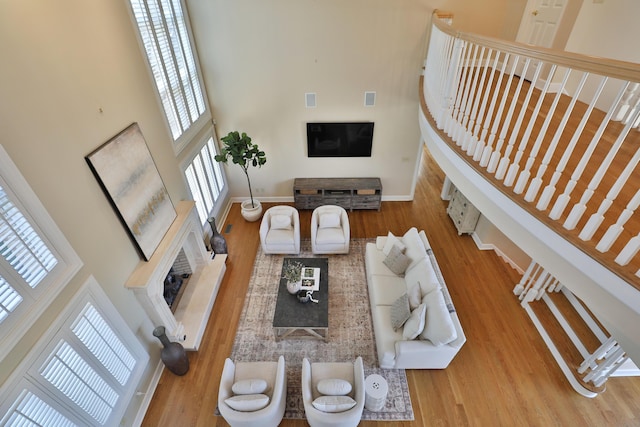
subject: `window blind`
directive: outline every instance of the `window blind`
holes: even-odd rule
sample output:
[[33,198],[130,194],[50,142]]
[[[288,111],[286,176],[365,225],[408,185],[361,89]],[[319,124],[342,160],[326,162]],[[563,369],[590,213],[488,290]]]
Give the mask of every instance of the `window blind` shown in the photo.
[[121,385],[125,385],[129,378],[135,366],[136,362],[135,358],[126,348],[122,342],[94,307],[89,305],[81,316],[80,316],[72,330],[77,337],[111,374]]
[[19,208],[13,203],[5,189],[0,184],[0,255],[4,260],[6,266],[13,269],[24,282],[20,282],[16,276],[12,275],[7,271],[0,275],[0,323],[9,318],[11,313],[22,303],[29,292],[29,288],[34,289],[42,282],[58,263],[58,260]]
[[7,283],[5,279],[0,276],[0,323],[9,316],[10,313],[14,311],[17,307],[23,300],[22,296],[8,283]]
[[92,276],[75,297],[68,303],[63,315],[54,321],[50,328],[18,366],[11,379],[0,385],[0,426],[109,426],[119,424],[142,376],[149,356]]
[[9,198],[4,190],[0,185],[0,255],[9,263],[31,288],[35,288],[47,274],[54,268],[58,261],[22,213]]
[[178,139],[207,109],[205,104],[194,56],[180,0],[130,0],[133,12],[156,85],[174,141]]
[[6,420],[1,424],[4,426],[31,426],[54,427],[73,427],[78,426],[30,391],[24,390],[22,396],[19,398],[15,407],[8,415]]
[[[72,325],[71,330],[84,346],[88,353],[75,348],[71,342],[63,339],[40,369],[40,375],[80,409],[102,426],[106,423],[118,402],[121,393],[131,376],[137,362],[135,358],[92,304],[88,303]],[[113,387],[113,378],[122,387]]]
[[196,202],[196,206],[201,222],[204,224],[208,217],[223,188],[224,182],[220,164],[213,159],[216,153],[213,137],[209,137],[207,141],[188,167],[185,171],[185,175],[192,195]]

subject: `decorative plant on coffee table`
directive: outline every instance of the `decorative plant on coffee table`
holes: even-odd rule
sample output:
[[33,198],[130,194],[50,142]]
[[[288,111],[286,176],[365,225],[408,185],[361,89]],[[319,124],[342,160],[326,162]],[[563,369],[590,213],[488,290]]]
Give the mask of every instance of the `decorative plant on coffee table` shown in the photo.
[[296,294],[300,290],[301,282],[301,273],[303,266],[302,262],[296,261],[289,261],[284,264],[282,272],[282,277],[287,280],[287,290],[292,294]]
[[250,200],[242,201],[242,214],[245,219],[249,221],[255,221],[261,217],[262,209],[260,202],[253,199],[252,189],[248,171],[250,166],[256,167],[260,167],[266,163],[266,157],[265,152],[260,150],[257,144],[252,143],[250,137],[244,132],[232,131],[220,139],[224,144],[220,154],[215,156],[215,160],[226,164],[230,157],[232,162],[239,165],[242,169],[247,179],[250,196]]

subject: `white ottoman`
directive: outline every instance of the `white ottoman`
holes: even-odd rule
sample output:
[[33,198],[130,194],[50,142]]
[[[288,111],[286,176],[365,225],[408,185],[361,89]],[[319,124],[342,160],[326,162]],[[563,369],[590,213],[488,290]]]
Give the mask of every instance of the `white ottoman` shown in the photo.
[[377,374],[371,374],[365,380],[365,408],[370,411],[379,411],[384,408],[388,391],[388,385],[386,380],[381,376]]

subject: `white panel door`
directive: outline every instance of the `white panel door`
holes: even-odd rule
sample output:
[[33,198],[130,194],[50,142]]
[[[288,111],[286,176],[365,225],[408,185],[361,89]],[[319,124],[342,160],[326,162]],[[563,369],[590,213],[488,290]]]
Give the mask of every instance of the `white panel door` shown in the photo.
[[558,27],[566,6],[567,0],[529,0],[521,21],[519,32],[516,40],[528,44],[549,48],[552,46]]
[[[568,0],[529,0],[521,21],[519,30],[516,41],[542,47],[551,48],[557,32],[566,4]],[[524,77],[527,80],[531,81],[538,63],[537,61],[531,61],[525,73],[523,71],[524,58],[522,58],[516,69],[516,75]]]

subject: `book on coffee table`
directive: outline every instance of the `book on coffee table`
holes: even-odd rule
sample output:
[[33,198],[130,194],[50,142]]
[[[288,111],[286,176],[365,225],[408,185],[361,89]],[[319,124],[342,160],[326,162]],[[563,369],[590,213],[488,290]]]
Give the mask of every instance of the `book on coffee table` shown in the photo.
[[310,267],[303,267],[301,271],[301,279],[302,281],[301,290],[319,291],[320,275],[320,268]]

